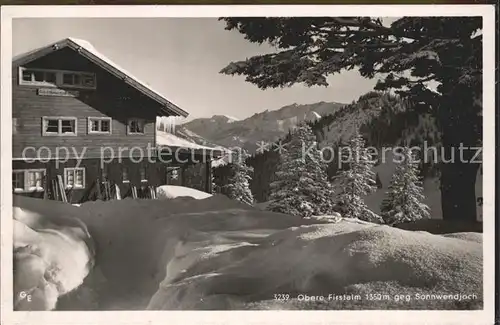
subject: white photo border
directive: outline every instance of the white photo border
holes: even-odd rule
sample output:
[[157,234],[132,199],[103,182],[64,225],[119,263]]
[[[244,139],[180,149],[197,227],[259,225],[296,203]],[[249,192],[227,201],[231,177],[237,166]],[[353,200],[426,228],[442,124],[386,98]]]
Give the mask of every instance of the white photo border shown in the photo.
[[[288,325],[348,323],[365,324],[494,324],[494,292],[495,168],[495,5],[269,5],[232,5],[116,6],[1,6],[1,108],[0,112],[1,166],[0,182],[1,234],[1,323],[6,325],[15,324],[65,324],[167,324],[171,325],[202,324],[284,324]],[[30,312],[13,311],[13,254],[12,247],[13,237],[11,176],[12,160],[12,20],[18,18],[143,18],[259,16],[329,16],[371,16],[375,12],[381,17],[422,16],[483,16],[483,178],[484,214],[483,227],[484,309],[479,311],[152,311]]]

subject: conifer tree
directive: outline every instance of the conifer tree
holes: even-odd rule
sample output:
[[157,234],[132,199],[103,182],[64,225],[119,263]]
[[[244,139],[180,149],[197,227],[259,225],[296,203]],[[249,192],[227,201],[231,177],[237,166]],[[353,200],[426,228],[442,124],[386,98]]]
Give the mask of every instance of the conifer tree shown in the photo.
[[281,155],[275,175],[275,179],[271,184],[271,193],[270,198],[271,202],[268,207],[269,210],[284,213],[305,217],[327,215],[332,213],[334,204],[332,199],[334,194],[332,185],[328,180],[326,172],[326,164],[317,145],[316,138],[311,128],[304,123],[299,125],[292,134],[290,139]]
[[234,150],[232,156],[231,167],[233,175],[231,177],[227,186],[228,191],[227,193],[229,198],[251,205],[254,203],[253,193],[251,192],[249,183],[251,179],[251,173],[253,172],[253,168],[247,165],[246,161],[248,154],[242,150]]
[[419,174],[418,165],[410,148],[406,147],[403,150],[403,156],[402,160],[398,165],[389,185],[385,198],[381,205],[381,213],[385,223],[392,225],[398,223],[409,222],[425,218],[430,218],[429,207],[423,203],[424,198],[422,183],[419,179]]
[[347,163],[347,168],[341,171],[337,177],[339,183],[341,188],[341,193],[339,193],[337,205],[336,209],[343,217],[352,218],[373,222],[383,222],[380,217],[368,209],[364,201],[364,196],[376,191],[376,187],[375,174],[372,170],[374,162],[368,151],[365,147],[365,143],[363,137],[357,132],[350,140],[348,145],[342,152],[342,161]]

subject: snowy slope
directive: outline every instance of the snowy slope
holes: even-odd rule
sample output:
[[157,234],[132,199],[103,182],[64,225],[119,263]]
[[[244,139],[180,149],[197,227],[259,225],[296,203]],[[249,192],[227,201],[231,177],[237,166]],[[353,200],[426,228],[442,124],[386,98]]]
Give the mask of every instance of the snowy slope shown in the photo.
[[227,123],[232,123],[236,121],[239,121],[239,119],[228,115],[222,115],[222,116],[227,118],[228,119]]
[[[482,308],[482,234],[433,235],[425,232],[413,232],[345,219],[334,224],[320,222],[282,214],[260,211],[220,196],[214,196],[203,200],[180,198],[169,200],[128,200],[84,203],[80,208],[69,205],[64,209],[57,208],[58,202],[30,199],[14,203],[22,207],[28,202],[33,209],[49,214],[38,221],[43,224],[44,218],[64,214],[76,215],[85,222],[97,248],[95,266],[77,290],[60,298],[57,305],[57,310],[130,310],[151,309],[156,310],[295,309],[433,309]],[[437,293],[458,293],[477,294],[478,300],[458,302],[452,301],[423,300],[404,303],[392,300],[379,302],[362,299],[358,301],[335,300],[312,303],[294,300],[299,294],[341,297],[345,295],[362,295],[375,292],[388,294],[392,297],[397,294]],[[292,295],[288,301],[273,299],[277,290]],[[85,276],[62,264],[57,264],[69,276]],[[36,272],[27,265],[22,265],[17,274],[23,272],[36,277]],[[72,247],[51,247],[54,254]]]
[[321,117],[321,115],[314,111],[311,111],[311,113],[316,119],[320,119]]

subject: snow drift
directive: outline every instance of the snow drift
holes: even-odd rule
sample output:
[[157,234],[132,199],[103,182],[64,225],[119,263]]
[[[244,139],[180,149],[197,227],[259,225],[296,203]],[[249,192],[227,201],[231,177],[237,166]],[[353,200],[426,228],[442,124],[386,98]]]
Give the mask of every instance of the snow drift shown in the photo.
[[[104,202],[88,202],[79,207],[67,205],[62,210],[57,202],[27,199],[14,203],[21,208],[29,203],[41,217],[39,223],[61,216],[76,216],[84,222],[95,243],[95,265],[87,277],[80,267],[71,267],[61,272],[70,277],[79,277],[83,284],[69,293],[60,292],[56,310],[132,310],[297,309],[482,309],[482,235],[466,233],[441,235],[409,231],[353,220],[342,219],[335,223],[315,219],[305,220],[292,216],[259,210],[218,195],[201,200],[185,197],[168,200],[127,200]],[[448,294],[464,293],[477,295],[474,300],[432,299],[417,299],[419,294]],[[54,256],[76,249],[73,242],[60,242],[60,247],[50,246]],[[23,272],[35,278],[42,276],[27,265],[21,265],[16,274],[16,282],[24,283],[18,274]],[[366,299],[365,294],[387,294],[389,300]],[[412,295],[411,301],[395,300],[397,294]],[[85,236],[74,236],[74,243],[88,243]],[[326,299],[303,300],[303,295],[321,297]],[[69,266],[54,258],[54,263],[61,268]],[[328,300],[329,295],[346,299]],[[54,304],[46,304],[44,309],[51,309]],[[347,298],[360,295],[361,300]],[[290,296],[274,296],[282,293]]]
[[157,188],[157,194],[158,198],[173,199],[179,197],[190,197],[196,199],[204,199],[212,196],[211,194],[191,188],[180,186],[168,185],[164,185]]
[[43,201],[19,197],[15,202],[22,207],[14,206],[14,297],[14,306],[16,310],[46,310],[55,308],[58,297],[78,288],[94,265],[94,244],[84,223],[75,216],[79,215],[73,206],[57,202],[46,204],[39,204]]

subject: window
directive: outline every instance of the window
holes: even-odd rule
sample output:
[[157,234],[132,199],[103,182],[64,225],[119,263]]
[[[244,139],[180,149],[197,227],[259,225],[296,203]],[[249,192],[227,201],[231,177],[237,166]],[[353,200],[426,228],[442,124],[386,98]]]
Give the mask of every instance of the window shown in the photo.
[[25,177],[24,179],[25,172],[23,171],[13,171],[12,178],[13,188],[14,192],[18,192],[19,191],[23,192],[25,189]]
[[145,166],[141,166],[140,171],[140,176],[141,182],[148,182],[147,175],[147,167]]
[[34,69],[27,69],[21,68],[20,77],[20,84],[27,85],[37,85],[56,86],[57,82],[57,72],[53,71]]
[[44,171],[27,171],[28,179],[27,177],[28,189],[31,190],[39,190],[39,189],[43,190],[43,183]]
[[91,134],[111,134],[111,118],[105,117],[89,117],[88,120],[88,133]]
[[124,166],[122,168],[122,182],[124,183],[128,183],[130,182],[129,177],[128,168]]
[[78,72],[62,72],[62,86],[67,86],[81,88],[95,88],[95,76],[94,74]]
[[79,167],[75,167],[73,168],[65,168],[64,171],[64,179],[65,187],[68,188],[85,188],[85,168]]
[[140,119],[130,119],[128,122],[128,134],[144,134],[144,121]]
[[22,85],[26,85],[47,86],[54,87],[58,86],[75,88],[90,89],[96,89],[96,78],[94,73],[71,71],[41,69],[35,69],[20,67],[19,70],[19,83]]
[[57,135],[61,136],[66,135],[76,135],[77,119],[73,117],[43,117],[43,130],[42,134],[45,136]]
[[25,170],[14,170],[12,176],[12,183],[14,192],[27,192],[44,191],[43,180],[45,176],[45,169],[29,169]]

